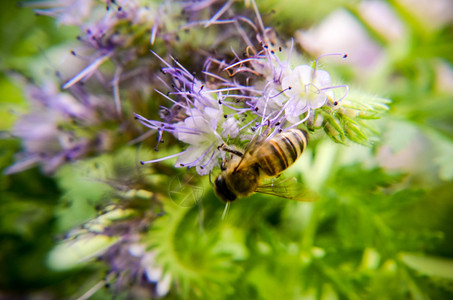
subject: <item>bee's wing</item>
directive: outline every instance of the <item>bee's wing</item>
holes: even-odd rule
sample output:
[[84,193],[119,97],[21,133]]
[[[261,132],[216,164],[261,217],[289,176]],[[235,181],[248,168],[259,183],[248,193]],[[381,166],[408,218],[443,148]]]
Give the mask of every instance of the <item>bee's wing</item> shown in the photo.
[[250,142],[247,146],[244,151],[244,153],[239,162],[235,168],[235,170],[248,167],[255,164],[258,160],[259,155],[253,154],[250,153],[257,151],[260,147],[265,139],[265,137],[260,135],[256,135]]
[[266,183],[261,185],[257,188],[256,192],[261,193],[267,194],[292,200],[299,201],[314,201],[315,197],[308,192],[301,183],[297,182],[296,178],[288,178],[280,179],[278,178]]

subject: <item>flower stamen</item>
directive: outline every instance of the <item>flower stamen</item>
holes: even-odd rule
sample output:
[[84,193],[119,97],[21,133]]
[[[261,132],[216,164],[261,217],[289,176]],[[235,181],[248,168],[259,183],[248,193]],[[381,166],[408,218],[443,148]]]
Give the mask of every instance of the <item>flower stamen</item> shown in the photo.
[[347,58],[347,54],[345,53],[326,53],[317,57],[314,64],[312,74],[312,80],[314,80],[316,71],[317,71],[318,62],[320,59],[321,58],[327,56],[342,56],[342,58]]
[[141,166],[142,165],[147,164],[154,163],[166,160],[172,158],[180,156],[186,153],[187,151],[186,149],[185,151],[178,153],[170,155],[165,157],[152,160],[146,161],[140,161]]

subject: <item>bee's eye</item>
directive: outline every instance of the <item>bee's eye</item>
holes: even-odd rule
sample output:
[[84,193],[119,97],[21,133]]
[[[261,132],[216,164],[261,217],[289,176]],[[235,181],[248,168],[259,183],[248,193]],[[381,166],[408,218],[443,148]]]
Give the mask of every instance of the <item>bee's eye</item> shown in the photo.
[[223,201],[227,202],[234,201],[237,197],[228,187],[223,177],[224,176],[219,175],[214,182],[215,188],[216,193],[221,197]]

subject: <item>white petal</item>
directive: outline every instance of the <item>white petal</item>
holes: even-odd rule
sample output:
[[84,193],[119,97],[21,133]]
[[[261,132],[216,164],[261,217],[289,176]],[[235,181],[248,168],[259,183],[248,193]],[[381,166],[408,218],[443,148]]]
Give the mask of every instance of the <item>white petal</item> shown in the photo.
[[317,70],[315,74],[315,79],[313,83],[319,88],[329,87],[331,84],[331,79],[330,75],[327,71],[321,70]]
[[293,71],[294,74],[296,75],[299,82],[302,86],[311,82],[311,78],[313,70],[312,67],[311,67],[307,65],[298,65]]
[[188,118],[184,119],[184,123],[186,127],[201,130],[205,129],[206,123],[206,119],[201,115],[194,115],[196,116],[186,117]]
[[175,167],[181,167],[181,164],[186,165],[193,162],[199,158],[204,154],[208,147],[204,145],[190,145],[183,155],[179,156],[176,162]]
[[239,133],[239,129],[238,122],[235,118],[231,117],[232,118],[229,118],[223,123],[222,128],[223,126],[222,137],[226,138],[230,137],[235,138]]
[[[209,174],[212,169],[218,164],[218,157],[221,155],[218,153],[214,153],[214,155],[211,159],[212,152],[211,152],[206,155],[206,156],[202,161],[196,168],[197,173],[202,176],[205,175]],[[216,148],[215,150],[212,151],[216,151]],[[203,166],[203,168],[200,167]]]
[[141,265],[146,267],[150,267],[154,266],[155,258],[155,253],[151,251],[149,251],[144,254],[141,261]]
[[[282,88],[287,89],[284,94],[289,97],[294,97],[305,98],[306,91],[305,90],[305,86],[311,82],[312,68],[307,65],[299,65],[288,75],[282,78]],[[288,89],[289,86],[292,89]]]
[[162,269],[163,268],[150,266],[145,268],[145,274],[149,282],[159,282],[160,279],[161,281],[162,273]]
[[184,120],[184,122],[177,123],[175,126],[178,129],[175,135],[179,140],[188,144],[195,144],[200,143],[205,140],[204,135],[204,131],[208,125],[202,116],[197,117],[189,117]]
[[324,92],[322,92],[318,94],[312,99],[310,99],[310,106],[313,110],[314,109],[321,107],[326,103],[327,99],[326,93]]
[[217,124],[219,119],[223,117],[222,115],[222,111],[221,110],[209,107],[206,107],[205,110],[204,109],[206,119],[209,120],[210,127],[214,132],[217,128]]
[[133,256],[137,257],[142,256],[145,251],[145,245],[141,244],[133,244],[129,246],[129,253]]
[[293,98],[292,100],[291,98],[292,103],[288,105],[288,106],[285,110],[285,115],[287,120],[291,123],[295,123],[299,121],[300,121],[300,116],[302,116],[308,109],[308,107],[306,101],[301,99],[302,98]]
[[169,290],[171,281],[171,277],[170,274],[167,273],[163,278],[157,285],[157,287],[156,291],[158,296],[163,296],[167,294]]

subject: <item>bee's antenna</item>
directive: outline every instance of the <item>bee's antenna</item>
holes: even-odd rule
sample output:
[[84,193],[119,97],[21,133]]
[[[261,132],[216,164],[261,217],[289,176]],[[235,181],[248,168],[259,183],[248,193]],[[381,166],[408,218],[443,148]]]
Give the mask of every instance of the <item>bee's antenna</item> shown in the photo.
[[229,201],[227,202],[226,203],[225,208],[222,215],[222,220],[225,220],[226,216],[227,217],[229,210],[229,209],[231,202]]

